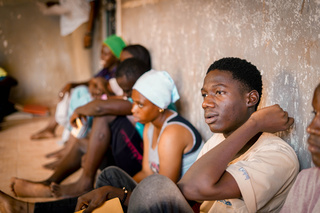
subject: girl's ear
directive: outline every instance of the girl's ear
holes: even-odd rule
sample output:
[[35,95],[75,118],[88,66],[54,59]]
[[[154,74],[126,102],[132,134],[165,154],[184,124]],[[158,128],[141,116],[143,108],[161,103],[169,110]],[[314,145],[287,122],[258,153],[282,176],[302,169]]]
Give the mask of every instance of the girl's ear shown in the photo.
[[250,107],[254,106],[258,103],[260,96],[259,98],[259,93],[255,90],[253,90],[248,93],[247,106]]

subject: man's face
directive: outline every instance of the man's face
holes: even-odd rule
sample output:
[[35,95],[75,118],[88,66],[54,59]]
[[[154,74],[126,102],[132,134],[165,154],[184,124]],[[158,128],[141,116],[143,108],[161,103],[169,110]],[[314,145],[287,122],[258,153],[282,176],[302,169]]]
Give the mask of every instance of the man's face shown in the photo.
[[127,79],[128,78],[124,75],[120,77],[115,78],[117,79],[116,80],[118,84],[123,91],[123,96],[127,97],[131,97],[132,90],[133,84],[134,86],[135,81]]
[[314,95],[312,103],[314,111],[314,117],[312,121],[309,125],[306,131],[310,134],[308,140],[309,147],[308,148],[311,153],[314,164],[318,167],[320,167],[320,87],[317,87],[314,93]]
[[243,86],[241,84],[238,80],[233,79],[231,72],[225,71],[215,70],[211,70],[206,76],[204,80],[203,87],[201,91],[203,98],[202,108],[204,109],[204,113],[205,121],[208,125],[211,131],[217,133],[222,133],[226,136],[230,135],[234,131],[238,128],[249,118],[250,114],[247,107],[248,95],[249,92],[244,92]]
[[106,45],[102,45],[101,50],[101,55],[100,55],[103,67],[104,68],[108,68],[114,64],[115,62],[116,64],[117,59],[113,54],[110,49]]

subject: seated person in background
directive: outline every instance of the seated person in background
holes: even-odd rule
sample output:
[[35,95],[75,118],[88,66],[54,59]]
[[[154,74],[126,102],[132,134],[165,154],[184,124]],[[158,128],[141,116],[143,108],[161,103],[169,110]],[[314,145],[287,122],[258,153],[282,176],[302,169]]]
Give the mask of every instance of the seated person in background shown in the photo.
[[[166,176],[176,183],[194,162],[202,147],[203,142],[199,133],[190,123],[175,112],[166,108],[170,103],[176,101],[179,97],[177,90],[173,81],[167,72],[151,70],[139,78],[133,88],[132,97],[133,101],[132,112],[136,121],[146,124],[143,135],[144,142],[143,169],[132,178],[122,170],[116,167],[109,167],[103,170],[98,179],[96,185],[98,188],[82,196],[78,200],[77,209],[80,209],[84,205],[88,206],[87,211],[91,211],[99,206],[106,200],[116,197],[120,198],[125,207],[128,203],[131,192],[139,181],[154,173],[158,173]],[[28,204],[29,212],[68,212],[73,212],[77,202],[76,198],[72,198],[58,201],[32,204]],[[14,199],[1,192],[0,199],[7,208],[17,209],[21,212],[25,212],[26,203]],[[129,191],[124,198],[124,188]]]
[[[97,99],[75,110],[76,116],[74,117],[79,117],[92,115],[98,115],[98,112],[106,116],[98,116],[93,119],[93,125],[89,140],[88,146],[85,152],[82,143],[78,141],[73,145],[68,153],[64,156],[52,175],[48,179],[38,182],[34,182],[17,178],[12,178],[12,189],[16,196],[25,197],[77,196],[91,190],[93,186],[97,170],[104,158],[109,158],[110,156],[106,154],[109,149],[112,148],[112,158],[114,158],[115,164],[131,175],[135,174],[141,170],[142,157],[143,149],[142,151],[143,144],[140,135],[134,125],[125,115],[131,115],[132,102],[122,99],[116,99],[100,100]],[[148,71],[148,67],[144,63],[137,59],[132,58],[126,60],[119,65],[116,75],[117,81],[124,91],[126,91],[133,86],[136,81],[144,72]],[[54,183],[58,184],[81,167],[83,168],[81,176],[76,182],[68,185],[62,185],[53,192],[50,188],[50,184]],[[82,113],[78,113],[78,109],[83,109],[86,114]],[[86,156],[82,162],[81,159],[86,152]],[[108,121],[102,118],[108,116]],[[94,110],[98,110],[96,114]]]
[[[97,74],[93,77],[97,78],[96,81],[99,81],[101,85],[105,85],[105,87],[102,93],[109,95],[111,90],[106,85],[108,85],[105,81],[107,81],[115,76],[115,72],[118,65],[121,51],[126,46],[123,40],[119,36],[112,35],[105,39],[101,48],[101,58],[103,69]],[[48,125],[43,129],[36,133],[31,136],[31,139],[40,139],[54,137],[55,135],[55,131],[58,125],[59,124],[64,126],[68,121],[66,113],[58,111],[61,109],[67,109],[70,107],[64,106],[69,104],[68,98],[71,92],[71,89],[75,88],[81,85],[88,86],[90,80],[83,82],[77,82],[79,83],[74,82],[66,84],[63,88],[59,93],[60,101],[66,98],[67,100],[58,104],[59,108],[56,109],[55,116],[50,120]],[[68,97],[66,97],[64,97],[67,93]]]
[[190,168],[177,184],[162,175],[152,175],[141,181],[132,193],[127,212],[194,212],[188,201],[203,201],[200,212],[271,212],[280,210],[286,196],[294,181],[299,169],[298,159],[293,149],[280,138],[267,132],[274,132],[288,129],[293,124],[293,119],[277,105],[256,111],[261,96],[262,82],[260,73],[255,66],[244,60],[237,58],[222,58],[211,65],[208,70],[201,91],[203,98],[202,106],[204,113],[205,120],[211,131],[215,133],[205,144],[199,155],[198,159]]
[[[149,71],[151,68],[151,58],[148,50],[143,46],[138,44],[133,44],[135,45],[129,45],[124,48],[123,49],[120,55],[120,62],[124,61],[126,59],[131,58],[135,58],[139,59],[144,62],[147,66]],[[69,145],[62,148],[62,149],[48,154],[47,157],[55,157],[60,158],[65,154],[67,153]],[[113,91],[117,91],[116,90],[115,88],[119,88],[121,89],[115,80],[115,78],[110,78],[108,84],[112,89]],[[55,169],[55,168],[59,161],[55,161],[55,162],[44,165],[46,168],[51,169]],[[142,137],[142,133],[143,129],[138,132],[141,133],[141,137]],[[131,90],[131,87],[127,89]],[[120,93],[116,93],[117,96]],[[122,98],[124,96],[118,96]],[[121,92],[123,92],[122,89]],[[112,97],[115,98],[115,96]],[[95,79],[97,78],[92,78]]]
[[149,51],[143,46],[139,44],[134,44],[124,47],[120,55],[120,60],[121,62],[129,58],[136,58],[142,61],[144,61],[149,68],[150,69],[152,68],[151,59]]
[[288,195],[284,204],[283,208],[281,209],[281,213],[315,213],[320,212],[320,83],[316,88],[314,94],[312,104],[314,111],[314,117],[312,121],[307,128],[307,132],[310,134],[308,140],[309,147],[308,148],[311,153],[312,159],[315,167],[303,170],[298,174],[297,178]]
[[[128,156],[131,156],[130,144],[119,146],[116,138],[123,138],[132,137],[133,135],[128,134],[122,135],[124,131],[119,131],[123,128],[127,129],[131,120],[135,127],[132,131],[136,131],[141,135],[139,140],[142,144],[142,138],[143,126],[140,122],[136,123],[131,119],[131,104],[127,104],[121,103],[125,100],[113,100],[113,104],[108,104],[112,101],[110,99],[107,105],[105,100],[95,100],[81,107],[77,108],[71,118],[71,123],[74,123],[76,118],[86,116],[94,116],[91,134],[89,138],[89,143],[87,151],[83,151],[83,147],[81,147],[79,143],[73,145],[73,152],[82,153],[86,152],[86,155],[82,158],[86,159],[81,164],[82,168],[84,168],[83,174],[76,184],[75,188],[73,184],[69,185],[62,185],[54,188],[54,196],[76,196],[87,191],[94,185],[90,182],[94,177],[98,167],[101,162],[106,151],[112,150],[112,155],[116,165],[131,175],[133,175],[142,168],[128,164]],[[140,45],[132,45],[123,51],[123,53],[128,53],[125,58],[121,53],[121,60],[123,60],[127,57],[132,57],[140,59],[145,63],[148,69],[151,65],[151,58],[147,49]],[[124,75],[117,80],[124,93],[124,97],[130,97],[133,84],[126,84],[127,79]],[[170,109],[176,110],[175,105],[170,103],[169,108]],[[139,158],[138,154],[134,159]],[[133,139],[138,141],[138,138]],[[125,103],[129,103],[127,100]]]

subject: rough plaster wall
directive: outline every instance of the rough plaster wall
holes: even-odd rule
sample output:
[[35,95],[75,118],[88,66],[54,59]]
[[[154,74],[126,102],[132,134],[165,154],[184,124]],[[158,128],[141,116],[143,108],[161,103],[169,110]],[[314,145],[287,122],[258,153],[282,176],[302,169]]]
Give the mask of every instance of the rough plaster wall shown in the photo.
[[[76,47],[70,40],[73,39],[69,36],[65,37],[60,36],[59,16],[44,16],[39,10],[36,5],[36,0],[0,0],[0,66],[9,72],[9,74],[16,78],[19,82],[18,86],[14,87],[11,92],[11,98],[14,102],[23,104],[28,103],[33,103],[44,104],[49,106],[56,103],[58,91],[69,81],[79,81],[88,80],[93,73],[98,70],[100,48],[101,42],[95,44],[93,53],[94,58],[79,60],[75,61],[76,49],[82,47],[82,43]],[[83,37],[84,33],[77,31],[75,36],[79,36]],[[94,60],[91,69],[88,61]],[[102,40],[97,33],[95,33],[96,39]],[[80,68],[75,71],[75,67]],[[99,32],[98,28],[95,32]]]
[[300,0],[284,1],[218,0],[122,0],[122,17],[121,28],[122,36],[130,43],[139,43],[147,47],[152,55],[154,68],[160,70],[167,70],[175,80],[181,95],[180,106],[180,112],[198,128],[206,140],[212,135],[204,121],[201,106],[202,99],[200,94],[200,90],[206,70],[213,61],[220,58],[233,56],[246,59],[256,65],[262,71],[264,86],[261,107],[278,103],[295,118],[295,125],[291,130],[280,134],[295,150],[298,155],[302,168],[310,167],[311,163],[310,156],[307,150],[306,141],[308,136],[305,130],[312,117],[312,112],[311,102],[314,88],[320,81],[320,56],[319,47],[320,29],[319,25],[320,17],[320,1],[306,1]]

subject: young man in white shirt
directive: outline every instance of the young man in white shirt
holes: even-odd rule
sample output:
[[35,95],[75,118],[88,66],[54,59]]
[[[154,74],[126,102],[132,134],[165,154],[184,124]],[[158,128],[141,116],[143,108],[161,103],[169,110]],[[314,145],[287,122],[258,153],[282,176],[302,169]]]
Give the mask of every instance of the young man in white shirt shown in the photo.
[[202,201],[200,212],[275,212],[279,211],[291,186],[299,170],[299,164],[294,150],[286,143],[278,137],[266,132],[274,132],[288,129],[293,124],[293,119],[277,105],[269,107],[256,111],[261,96],[262,82],[260,73],[255,66],[244,60],[237,58],[223,58],[213,63],[208,69],[201,92],[203,97],[202,106],[206,123],[214,134],[204,146],[197,160],[176,185],[163,176],[155,175],[148,177],[137,186],[131,195],[128,212],[194,212],[190,205],[191,201]]

